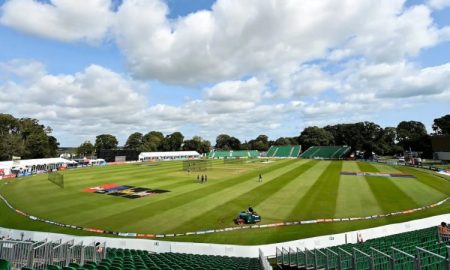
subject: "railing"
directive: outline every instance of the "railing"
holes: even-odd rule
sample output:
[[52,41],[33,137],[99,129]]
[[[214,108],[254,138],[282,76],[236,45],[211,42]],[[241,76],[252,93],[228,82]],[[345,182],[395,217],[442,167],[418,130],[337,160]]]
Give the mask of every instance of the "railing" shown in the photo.
[[373,261],[373,270],[395,269],[394,266],[393,260],[391,256],[383,252],[372,247],[370,247],[372,259]]
[[275,252],[276,260],[276,264],[281,267],[283,264],[283,259],[282,261],[283,257],[282,252],[277,246],[276,248],[276,254]]
[[83,242],[79,242],[78,244],[73,244],[73,245],[69,247],[69,262],[76,263],[82,265],[84,262],[84,248]]
[[412,255],[401,250],[391,247],[391,255],[393,262],[393,269],[417,269],[417,262],[416,258]]
[[374,265],[373,258],[372,256],[356,248],[353,248],[353,256],[352,260],[353,264],[353,269],[360,270],[372,270],[374,269]]
[[44,242],[46,243],[41,243],[41,244],[34,247],[33,247],[31,259],[31,264],[29,264],[30,267],[34,269],[45,269],[46,265],[50,264],[51,260],[51,254],[53,247],[53,246],[52,242]]
[[64,243],[59,243],[61,244],[57,245],[52,248],[52,253],[51,260],[50,264],[55,265],[57,265],[61,267],[68,265],[70,262],[69,257],[70,259],[70,248],[73,244],[75,240],[71,240]]
[[338,268],[341,270],[353,269],[353,255],[350,253],[341,248],[338,248],[339,260]]
[[49,242],[46,240],[39,242],[18,241],[10,240],[0,240],[0,259],[7,260],[10,264],[12,269],[30,268],[38,270],[46,269],[47,265],[56,265],[62,267],[66,266],[71,262],[75,262],[81,265],[88,261],[94,262],[98,264],[102,259],[106,257],[106,244],[94,243],[88,246],[84,246],[83,243],[74,244],[74,240],[63,243],[61,241]]
[[445,257],[435,253],[429,251],[419,247],[416,247],[416,253],[418,264],[418,268],[416,269],[423,269],[446,270],[450,269],[450,264],[449,259]]
[[297,254],[296,258],[297,256],[298,267],[306,268],[306,253],[303,251],[299,249],[301,248],[297,248]]
[[260,265],[260,269],[265,270],[271,270],[273,269],[268,260],[261,249],[259,249],[259,257]]
[[324,252],[320,251],[322,250],[315,249],[314,251],[315,255],[315,269],[328,269],[328,255]]
[[92,242],[92,243],[84,248],[84,261],[99,263],[102,259],[106,257],[106,247],[105,243],[101,244],[98,242]]
[[338,269],[339,269],[339,254],[332,250],[328,248],[327,247],[325,251],[327,255],[327,269],[331,270]]
[[29,266],[32,259],[32,253],[34,246],[38,244],[38,243],[29,242],[25,241],[1,240],[0,243],[0,259],[4,259],[10,262],[12,268],[20,268]]
[[[429,250],[419,247],[415,247],[415,256],[402,250],[392,247],[389,250],[390,254],[377,249],[373,247],[369,247],[365,249],[352,248],[352,253],[340,247],[335,248],[334,250],[330,248],[309,250],[307,249],[302,250],[298,248],[296,250],[283,248],[281,250],[277,248],[277,263],[282,270],[284,265],[288,269],[312,269],[317,270],[321,269],[328,270],[450,270],[450,246],[443,246],[438,244],[433,246]],[[446,256],[441,255],[446,253]]]

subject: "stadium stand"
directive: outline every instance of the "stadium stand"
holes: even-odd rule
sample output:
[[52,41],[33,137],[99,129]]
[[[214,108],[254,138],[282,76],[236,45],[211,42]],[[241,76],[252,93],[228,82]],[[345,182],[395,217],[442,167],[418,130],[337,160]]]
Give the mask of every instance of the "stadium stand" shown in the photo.
[[111,266],[116,265],[120,269],[127,269],[126,264],[135,268],[131,269],[185,269],[189,270],[198,269],[246,269],[255,270],[259,269],[259,258],[246,258],[204,255],[199,255],[176,253],[167,253],[153,254],[141,251],[118,249],[108,249],[107,260],[111,262]]
[[246,150],[242,151],[212,151],[208,153],[208,158],[256,158],[260,156],[259,151],[255,150]]
[[450,246],[446,246],[446,241],[442,241],[435,227],[393,235],[369,240],[363,243],[353,244],[348,244],[327,248],[308,250],[304,250],[288,248],[277,248],[276,253],[276,261],[280,269],[341,269],[364,270],[374,269],[387,270],[411,270],[428,269],[432,270],[449,269],[450,263],[449,258]]
[[[97,269],[87,265],[96,265],[102,261],[106,255],[106,250],[105,243],[96,245],[96,243],[88,244],[76,243],[72,240],[67,242],[57,241],[41,241],[37,242],[33,241],[9,240],[0,240],[0,270],[21,269],[36,269],[61,270],[82,269],[78,266],[83,265],[83,269]],[[77,268],[65,268],[72,265],[77,265]]]
[[297,158],[299,155],[301,150],[301,146],[299,145],[285,145],[283,146],[271,146],[268,151],[267,153],[267,157],[286,158]]
[[311,146],[304,152],[300,155],[301,158],[322,159],[339,159],[343,158],[350,152],[351,148],[352,147],[346,146]]
[[[103,246],[99,249],[93,245],[89,246],[77,245],[67,245],[65,250],[58,249],[62,244],[41,242],[3,241],[0,241],[0,253],[1,257],[8,257],[0,259],[0,270],[20,269],[25,270],[36,270],[40,269],[49,270],[133,270],[148,269],[177,270],[181,269],[190,270],[201,270],[214,269],[218,270],[233,269],[242,270],[246,269],[253,270],[260,270],[260,262],[259,258],[250,258],[187,254],[179,253],[150,253],[142,250],[109,248],[107,249]],[[34,247],[31,250],[26,248],[30,246]]]

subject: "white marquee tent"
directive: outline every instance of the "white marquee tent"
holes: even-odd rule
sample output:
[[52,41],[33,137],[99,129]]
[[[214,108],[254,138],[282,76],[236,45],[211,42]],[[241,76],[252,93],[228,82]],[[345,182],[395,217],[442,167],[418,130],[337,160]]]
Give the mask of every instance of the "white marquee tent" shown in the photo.
[[196,151],[174,151],[172,152],[143,152],[139,154],[139,161],[152,160],[171,160],[188,159],[192,159],[199,158],[202,156]]
[[30,159],[26,160],[4,161],[0,162],[0,171],[3,171],[3,174],[7,175],[12,173],[12,170],[15,170],[23,172],[27,172],[46,171],[70,164],[76,163],[77,162],[61,158],[44,158],[42,159]]

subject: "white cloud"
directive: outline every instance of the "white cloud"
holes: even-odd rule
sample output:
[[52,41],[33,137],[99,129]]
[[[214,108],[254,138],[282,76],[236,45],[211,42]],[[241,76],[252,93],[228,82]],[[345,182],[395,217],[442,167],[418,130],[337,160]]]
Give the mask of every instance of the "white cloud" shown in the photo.
[[[0,83],[1,109],[18,117],[33,117],[52,127],[57,137],[67,145],[76,145],[86,139],[93,140],[97,134],[110,133],[118,136],[123,144],[128,135],[136,131],[147,132],[151,130],[159,130],[165,132],[181,131],[210,138],[216,136],[220,130],[246,137],[264,127],[276,127],[287,111],[287,105],[280,104],[271,106],[259,104],[258,101],[264,90],[264,84],[255,78],[251,78],[245,81],[226,82],[204,89],[204,98],[185,102],[180,105],[161,104],[149,105],[145,93],[147,85],[129,78],[100,66],[92,65],[78,73],[54,75],[47,72],[41,63],[22,60],[15,60],[8,62],[0,63],[0,74],[14,73],[18,80],[10,80]],[[228,95],[223,89],[233,88],[233,95]],[[258,129],[252,128],[257,121]]]
[[405,57],[417,55],[421,49],[433,46],[439,41],[439,31],[433,24],[433,20],[431,16],[431,12],[426,6],[418,5],[405,10],[399,9],[390,9],[388,14],[380,14],[380,16],[373,17],[371,21],[362,25],[363,30],[350,39],[348,43],[345,47],[355,54],[360,54],[371,61],[382,62],[393,62],[401,60]]
[[437,95],[450,90],[450,63],[438,66],[425,68],[420,68],[410,63],[406,62],[375,64],[370,64],[364,61],[350,63],[346,69],[334,76],[342,81],[341,86],[338,90],[344,95],[360,94],[362,91],[372,97],[383,98],[406,98],[420,96],[430,96]]
[[[163,0],[126,0],[119,6],[117,12],[111,12],[111,0],[99,0],[83,2],[72,0],[52,0],[51,4],[28,0],[9,0],[2,7],[3,14],[0,20],[3,24],[34,34],[66,41],[76,41],[80,40],[95,41],[101,40],[111,27],[115,39],[125,56],[132,75],[141,79],[155,79],[168,83],[182,84],[215,83],[226,80],[234,80],[249,76],[260,76],[269,70],[280,69],[291,69],[312,60],[328,59],[336,61],[355,56],[361,56],[375,62],[396,62],[408,56],[416,55],[420,50],[434,45],[447,35],[434,25],[429,7],[422,5],[404,8],[404,0],[385,0],[374,2],[370,0],[320,1],[303,1],[301,5],[295,0],[218,0],[209,11],[198,11],[172,20],[168,19],[169,9]],[[298,93],[305,95],[304,90],[294,90]],[[316,84],[311,88],[324,87]]]
[[113,14],[110,9],[111,4],[110,0],[91,0],[87,1],[69,0],[53,0],[49,3],[45,3],[32,0],[11,0],[4,3],[0,10],[2,14],[0,21],[1,24],[15,28],[21,31],[27,32],[36,35],[68,42],[71,41],[86,41],[92,43],[96,43],[102,40],[105,36],[114,19]]
[[245,81],[227,81],[221,82],[217,84],[212,87],[205,89],[205,94],[208,99],[215,101],[243,101],[258,102],[261,98],[265,89],[265,84],[254,77]]
[[[110,0],[99,0],[83,2],[72,0],[53,0],[48,3],[29,0],[8,0],[1,6],[0,23],[36,35],[69,42],[85,41],[91,43],[100,42],[111,35],[124,54],[131,78],[97,65],[92,65],[75,74],[49,74],[42,63],[30,61],[16,60],[0,64],[0,110],[38,118],[49,123],[63,134],[87,137],[108,131],[122,138],[139,128],[142,133],[153,129],[169,132],[179,130],[209,138],[223,132],[246,138],[264,130],[278,130],[280,125],[294,128],[302,123],[331,123],[343,119],[368,119],[377,113],[399,107],[406,102],[411,105],[438,100],[447,100],[450,96],[450,64],[424,68],[405,60],[420,54],[421,49],[431,47],[450,38],[449,26],[438,29],[432,18],[432,9],[444,8],[447,2],[430,0],[426,5],[417,5],[406,9],[404,0],[384,0],[304,1],[300,6],[297,0],[218,0],[209,11],[200,11],[174,19],[168,19],[169,10],[165,2],[158,0],[127,0],[113,13]],[[152,101],[152,106],[148,105],[145,93],[147,85],[139,80],[156,79],[164,83],[186,85],[211,85],[200,90],[200,95],[189,97],[181,104],[165,104]]]
[[432,8],[438,10],[443,9],[450,6],[450,0],[429,0],[427,4]]
[[289,97],[295,97],[316,96],[326,90],[335,88],[338,81],[335,81],[330,75],[323,71],[321,67],[317,65],[302,65],[300,66],[291,66],[293,67],[286,66],[271,70],[269,76],[278,88],[274,96]]
[[[1,102],[5,107],[3,111],[20,116],[34,117],[42,121],[51,123],[55,130],[77,134],[90,134],[94,131],[98,134],[103,131],[117,131],[119,126],[140,123],[147,106],[146,99],[141,93],[145,88],[143,84],[126,78],[100,66],[92,65],[81,72],[75,74],[61,75],[54,75],[48,74],[40,63],[34,62],[27,63],[21,59],[0,64],[5,67],[15,67],[9,70],[17,70],[21,82],[8,81],[4,84],[0,84]],[[36,67],[40,75],[30,72],[30,67]],[[23,63],[22,67],[16,63]]]

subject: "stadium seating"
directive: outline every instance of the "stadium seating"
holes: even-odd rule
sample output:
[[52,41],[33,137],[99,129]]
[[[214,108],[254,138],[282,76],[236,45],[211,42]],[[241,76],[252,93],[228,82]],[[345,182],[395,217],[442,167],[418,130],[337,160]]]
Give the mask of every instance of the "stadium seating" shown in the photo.
[[192,270],[215,269],[219,270],[226,269],[243,269],[255,270],[259,269],[259,258],[245,258],[207,255],[199,255],[176,253],[168,253],[152,254],[144,251],[123,249],[108,249],[107,258],[102,261],[99,265],[105,266],[108,270],[149,269],[181,269]]
[[348,244],[327,248],[310,250],[306,249],[304,250],[288,248],[277,249],[277,263],[281,269],[296,269],[300,268],[315,269],[320,269],[322,268],[364,270],[369,269],[392,270],[403,269],[411,270],[420,269],[433,269],[431,270],[445,269],[449,266],[449,262],[448,258],[450,249],[445,243],[440,242],[436,227],[372,239],[363,243],[353,244]]
[[10,268],[10,264],[7,260],[1,259],[0,260],[0,270],[9,270]]
[[286,158],[296,158],[298,157],[301,150],[301,146],[299,145],[286,145],[282,146],[271,146],[268,151],[266,155],[268,156],[266,157]]
[[255,150],[244,150],[242,151],[213,151],[209,153],[208,154],[208,158],[254,158],[259,157],[259,151]]
[[260,264],[259,258],[250,258],[188,254],[178,253],[164,253],[156,254],[141,250],[125,249],[108,248],[105,258],[95,261],[82,261],[74,260],[67,264],[67,262],[62,265],[44,263],[44,262],[33,268],[29,267],[19,266],[21,262],[26,263],[27,260],[23,261],[24,256],[20,256],[13,264],[4,259],[0,259],[0,270],[9,270],[13,269],[30,270],[36,270],[40,269],[51,270],[139,270],[144,269],[179,270],[183,269],[190,270],[205,270],[209,269],[222,270],[233,270],[231,269],[242,270],[246,269],[253,270],[260,270]]
[[309,148],[299,156],[302,158],[327,159],[339,159],[343,158],[350,152],[351,148],[347,146],[312,146]]

